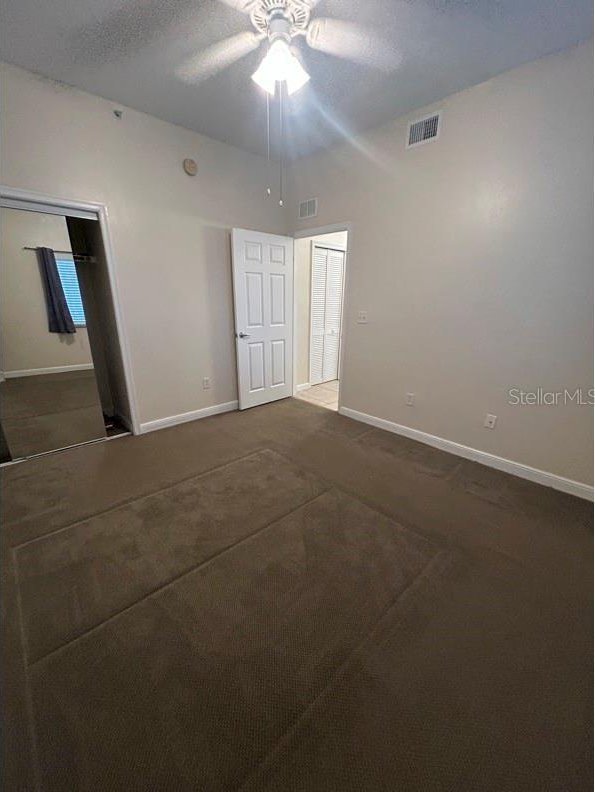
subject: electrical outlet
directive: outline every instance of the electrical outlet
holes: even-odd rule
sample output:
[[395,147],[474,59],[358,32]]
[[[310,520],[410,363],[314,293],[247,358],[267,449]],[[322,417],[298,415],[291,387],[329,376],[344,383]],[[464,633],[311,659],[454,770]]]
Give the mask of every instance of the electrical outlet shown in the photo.
[[203,380],[203,389],[210,389],[211,385],[211,382],[209,377],[204,377]]
[[358,311],[357,314],[357,323],[362,324],[368,323],[368,316],[367,311]]
[[413,393],[406,393],[406,395],[405,402],[407,406],[414,406],[415,398],[415,394]]
[[486,414],[486,416],[484,422],[484,426],[485,428],[494,429],[497,421],[497,416],[492,414]]

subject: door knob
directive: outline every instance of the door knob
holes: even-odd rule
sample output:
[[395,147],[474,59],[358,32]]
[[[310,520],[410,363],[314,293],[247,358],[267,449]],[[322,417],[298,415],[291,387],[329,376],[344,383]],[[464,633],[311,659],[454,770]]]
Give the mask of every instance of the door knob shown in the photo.
[[250,336],[251,335],[243,332],[240,332],[238,335],[239,338],[249,338]]

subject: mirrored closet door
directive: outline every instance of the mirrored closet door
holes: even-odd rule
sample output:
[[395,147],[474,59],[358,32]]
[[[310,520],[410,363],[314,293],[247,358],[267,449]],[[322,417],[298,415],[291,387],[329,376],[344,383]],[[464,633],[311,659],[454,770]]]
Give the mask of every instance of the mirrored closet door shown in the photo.
[[0,209],[0,284],[1,288],[0,317],[1,342],[0,373],[0,452],[3,462],[31,456],[106,437],[106,424],[101,402],[87,323],[92,306],[88,307],[81,284],[85,269],[93,266],[92,257],[73,254],[67,221],[64,216],[4,207]]

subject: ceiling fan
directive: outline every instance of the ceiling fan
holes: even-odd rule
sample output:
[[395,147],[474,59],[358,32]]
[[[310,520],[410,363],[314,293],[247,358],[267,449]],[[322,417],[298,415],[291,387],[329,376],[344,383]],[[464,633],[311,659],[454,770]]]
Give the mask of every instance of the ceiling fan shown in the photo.
[[197,82],[209,78],[257,48],[264,41],[268,41],[268,49],[252,79],[270,95],[275,95],[277,83],[285,84],[288,96],[300,89],[310,78],[292,46],[293,39],[302,36],[309,47],[336,56],[345,58],[391,72],[398,65],[399,59],[396,53],[370,31],[353,22],[330,18],[312,18],[312,11],[319,0],[220,0],[248,16],[253,28],[214,44],[186,61],[178,70],[178,75],[186,81]]

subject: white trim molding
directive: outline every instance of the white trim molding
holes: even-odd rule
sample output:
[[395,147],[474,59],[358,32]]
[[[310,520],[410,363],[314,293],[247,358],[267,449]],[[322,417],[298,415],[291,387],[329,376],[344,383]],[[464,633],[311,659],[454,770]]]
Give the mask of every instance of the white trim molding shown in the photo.
[[[348,231],[347,249],[351,247],[349,240],[349,235],[352,230],[352,223],[349,221],[345,221],[316,227],[302,228],[295,230],[293,235],[295,239],[305,238],[339,232]],[[307,220],[312,218],[303,218]]]
[[453,454],[530,481],[588,500],[593,501],[594,497],[594,491],[593,486],[535,468],[476,449],[384,419],[349,408],[340,406],[338,411],[342,415],[367,424],[414,440]]
[[[338,375],[339,382],[338,403],[341,404],[341,390],[342,376],[346,345],[346,333],[347,323],[345,319],[348,308],[347,301],[348,294],[353,232],[353,225],[351,221],[346,221],[313,228],[302,228],[294,231],[294,240],[319,236],[332,233],[341,232],[347,232],[347,243],[345,249],[342,310],[342,325],[339,355],[339,366]],[[295,325],[297,314],[297,292],[295,288],[295,274],[296,258],[294,254],[294,321],[293,344],[293,379],[294,385],[293,396],[303,387],[297,384],[297,334]],[[310,387],[308,382],[305,386]]]
[[188,422],[227,412],[238,410],[238,400],[234,401],[223,403],[192,411],[146,422],[140,424],[140,430],[142,434],[169,427]]
[[94,367],[92,363],[87,363],[83,364],[77,364],[62,366],[38,368],[32,369],[5,371],[3,376],[7,379],[48,374],[54,374],[88,370],[92,370]]
[[309,389],[311,386],[309,382],[305,382],[307,383],[298,384],[296,387],[296,392],[300,392]]

